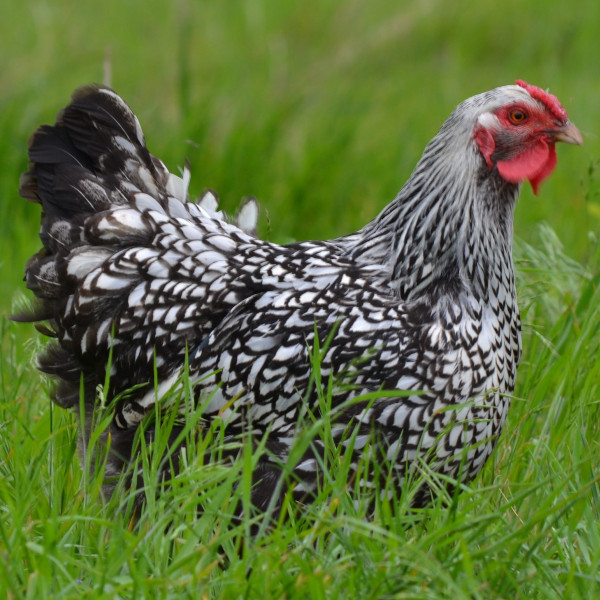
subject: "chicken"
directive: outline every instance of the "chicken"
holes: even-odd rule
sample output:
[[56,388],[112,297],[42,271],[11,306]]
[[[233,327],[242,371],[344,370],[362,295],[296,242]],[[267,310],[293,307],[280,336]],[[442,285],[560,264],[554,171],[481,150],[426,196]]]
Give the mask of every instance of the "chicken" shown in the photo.
[[[352,454],[352,471],[364,450],[374,448],[388,466],[398,491],[423,460],[436,472],[467,483],[479,472],[492,451],[506,419],[521,352],[520,323],[511,253],[514,208],[523,182],[528,179],[535,191],[556,165],[555,142],[582,144],[582,137],[555,96],[522,81],[472,97],[458,106],[429,144],[407,183],[381,214],[354,234],[326,241],[307,241],[282,246],[255,238],[256,205],[246,208],[246,231],[227,221],[210,194],[199,204],[187,198],[188,171],[178,178],[148,151],[138,120],[120,97],[107,87],[90,86],[79,89],[53,126],[42,126],[29,141],[30,168],[21,180],[21,196],[42,205],[41,239],[44,248],[27,263],[25,280],[39,300],[37,308],[20,319],[48,322],[41,330],[56,338],[39,359],[39,369],[59,379],[54,398],[61,407],[79,409],[81,392],[88,424],[110,364],[108,400],[114,400],[114,419],[102,439],[109,445],[106,492],[135,457],[134,434],[144,419],[180,380],[185,362],[204,424],[220,419],[231,439],[246,431],[266,442],[254,476],[252,502],[260,509],[279,503],[281,467],[287,463],[289,448],[310,414],[322,417],[311,361],[312,350],[319,343],[321,382],[332,381],[331,421],[333,441]],[[308,498],[317,484],[322,443],[316,440],[302,458],[291,466],[295,498]],[[425,483],[412,502],[418,506],[429,502],[432,492]],[[362,486],[376,487],[373,472],[360,472]]]

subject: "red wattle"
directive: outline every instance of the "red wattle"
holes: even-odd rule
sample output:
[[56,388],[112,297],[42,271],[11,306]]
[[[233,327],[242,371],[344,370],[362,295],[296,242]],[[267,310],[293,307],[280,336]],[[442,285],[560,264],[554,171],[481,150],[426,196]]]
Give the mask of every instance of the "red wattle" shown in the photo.
[[519,183],[526,179],[530,181],[533,191],[537,195],[539,186],[542,181],[552,173],[557,161],[554,143],[548,143],[547,140],[542,139],[527,150],[511,159],[497,162],[497,167],[500,174],[505,180],[514,183]]
[[551,144],[549,147],[549,154],[548,159],[544,165],[542,169],[538,174],[533,177],[529,178],[533,191],[537,196],[539,184],[552,173],[557,163],[557,158],[556,154],[555,145]]

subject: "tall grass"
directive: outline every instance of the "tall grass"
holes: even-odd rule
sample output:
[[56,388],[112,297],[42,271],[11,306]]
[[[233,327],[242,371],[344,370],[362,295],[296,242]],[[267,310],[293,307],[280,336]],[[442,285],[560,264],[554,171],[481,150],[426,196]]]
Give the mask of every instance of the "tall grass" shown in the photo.
[[[183,433],[196,445],[168,489],[161,489],[166,421],[152,445],[140,441],[141,480],[149,499],[143,512],[135,514],[133,497],[124,486],[110,500],[101,496],[102,469],[82,470],[77,448],[78,424],[72,415],[51,405],[46,383],[30,363],[38,344],[29,327],[0,322],[0,590],[15,598],[205,598],[597,598],[600,591],[599,430],[600,341],[598,220],[600,216],[597,135],[599,83],[591,57],[600,33],[600,5],[596,2],[482,2],[325,0],[318,3],[163,0],[76,3],[9,0],[0,23],[0,302],[4,315],[22,300],[21,280],[25,259],[37,250],[38,209],[17,199],[18,175],[26,169],[25,142],[38,123],[51,121],[74,87],[102,79],[107,46],[111,48],[113,84],[138,113],[151,149],[173,169],[191,159],[195,194],[209,186],[219,191],[230,209],[242,195],[255,194],[262,204],[261,233],[276,241],[340,235],[363,225],[397,193],[423,148],[455,104],[472,94],[523,77],[559,95],[586,139],[584,149],[560,148],[558,168],[536,199],[526,188],[516,214],[518,293],[524,319],[524,355],[505,432],[481,476],[445,508],[439,504],[411,511],[404,496],[379,506],[374,518],[365,518],[369,503],[351,500],[343,458],[331,447],[319,501],[298,512],[288,506],[276,527],[264,527],[249,510],[240,522],[231,518],[234,506],[248,502],[250,470],[260,454],[243,443],[235,463],[220,465],[209,456],[225,443],[221,429],[197,438],[194,428],[200,413],[192,412]],[[327,421],[314,423],[313,434],[327,441]],[[106,422],[107,414],[98,416],[98,434]],[[552,228],[535,226],[544,219]]]
[[[7,353],[2,358],[3,401],[1,405],[0,497],[2,505],[0,586],[18,597],[199,597],[524,598],[595,598],[600,588],[600,458],[599,357],[598,271],[599,251],[584,265],[566,257],[551,230],[544,229],[537,246],[519,248],[521,294],[525,304],[525,353],[509,420],[496,452],[474,485],[466,487],[447,508],[441,501],[426,509],[411,509],[405,495],[378,506],[373,517],[368,515],[369,503],[351,487],[343,454],[329,444],[329,419],[317,420],[297,448],[298,457],[315,436],[330,449],[317,501],[297,511],[289,503],[275,526],[261,527],[262,520],[248,509],[251,472],[262,450],[242,440],[235,462],[216,462],[214,454],[228,441],[217,426],[198,438],[200,411],[189,411],[183,436],[197,444],[182,457],[184,467],[166,488],[163,484],[165,442],[174,421],[156,419],[157,433],[152,444],[140,440],[140,481],[148,499],[142,512],[133,513],[134,497],[122,486],[109,500],[101,496],[102,471],[82,471],[76,448],[78,426],[70,414],[52,407],[30,370]],[[327,383],[321,381],[323,409],[330,400]],[[247,507],[241,520],[231,518],[237,505]],[[15,341],[5,327],[2,340],[11,348]],[[108,423],[100,414],[96,436]]]

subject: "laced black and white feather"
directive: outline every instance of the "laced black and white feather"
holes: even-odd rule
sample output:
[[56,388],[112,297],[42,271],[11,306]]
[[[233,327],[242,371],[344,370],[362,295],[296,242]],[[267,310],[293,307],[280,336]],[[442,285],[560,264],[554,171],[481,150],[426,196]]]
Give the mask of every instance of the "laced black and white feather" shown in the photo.
[[[520,329],[511,255],[512,215],[519,189],[487,167],[471,138],[476,117],[514,98],[523,99],[529,94],[518,86],[506,86],[461,103],[429,145],[411,177],[395,199],[376,219],[354,234],[331,240],[278,245],[255,238],[257,206],[251,199],[232,223],[219,211],[216,196],[210,191],[198,204],[188,200],[189,169],[177,177],[148,152],[138,120],[120,97],[107,88],[93,86],[80,89],[52,126],[40,127],[30,142],[30,170],[22,177],[21,194],[43,206],[41,237],[44,249],[27,264],[26,281],[40,301],[30,320],[47,321],[56,340],[39,360],[41,370],[59,378],[55,401],[66,407],[78,407],[81,379],[88,409],[93,408],[111,350],[110,397],[138,386],[117,403],[111,434],[114,451],[109,461],[109,473],[118,473],[129,460],[134,429],[179,377],[187,354],[197,400],[210,397],[203,418],[226,420],[228,432],[235,436],[250,421],[255,432],[268,433],[267,451],[283,462],[307,406],[318,413],[317,393],[311,386],[310,350],[316,333],[322,340],[335,331],[320,365],[323,379],[334,378],[334,408],[338,406],[334,436],[342,444],[350,426],[359,429],[352,451],[358,452],[374,439],[396,468],[398,486],[417,457],[429,454],[434,470],[468,480],[477,474],[492,450],[504,422],[520,356]],[[277,482],[276,460],[263,461],[253,501],[266,507]],[[298,495],[310,490],[316,478],[318,458],[308,454],[295,469]],[[377,390],[414,390],[414,395],[385,394],[370,404],[346,402]],[[153,389],[155,368],[160,386]],[[416,504],[429,498],[426,489]]]

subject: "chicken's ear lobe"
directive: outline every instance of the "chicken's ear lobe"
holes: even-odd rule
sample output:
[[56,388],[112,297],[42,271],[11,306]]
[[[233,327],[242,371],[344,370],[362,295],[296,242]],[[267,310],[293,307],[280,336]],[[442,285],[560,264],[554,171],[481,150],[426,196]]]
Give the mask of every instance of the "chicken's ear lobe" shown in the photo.
[[495,150],[495,142],[493,137],[489,130],[483,127],[478,127],[474,134],[474,138],[489,168],[493,168],[492,156]]

